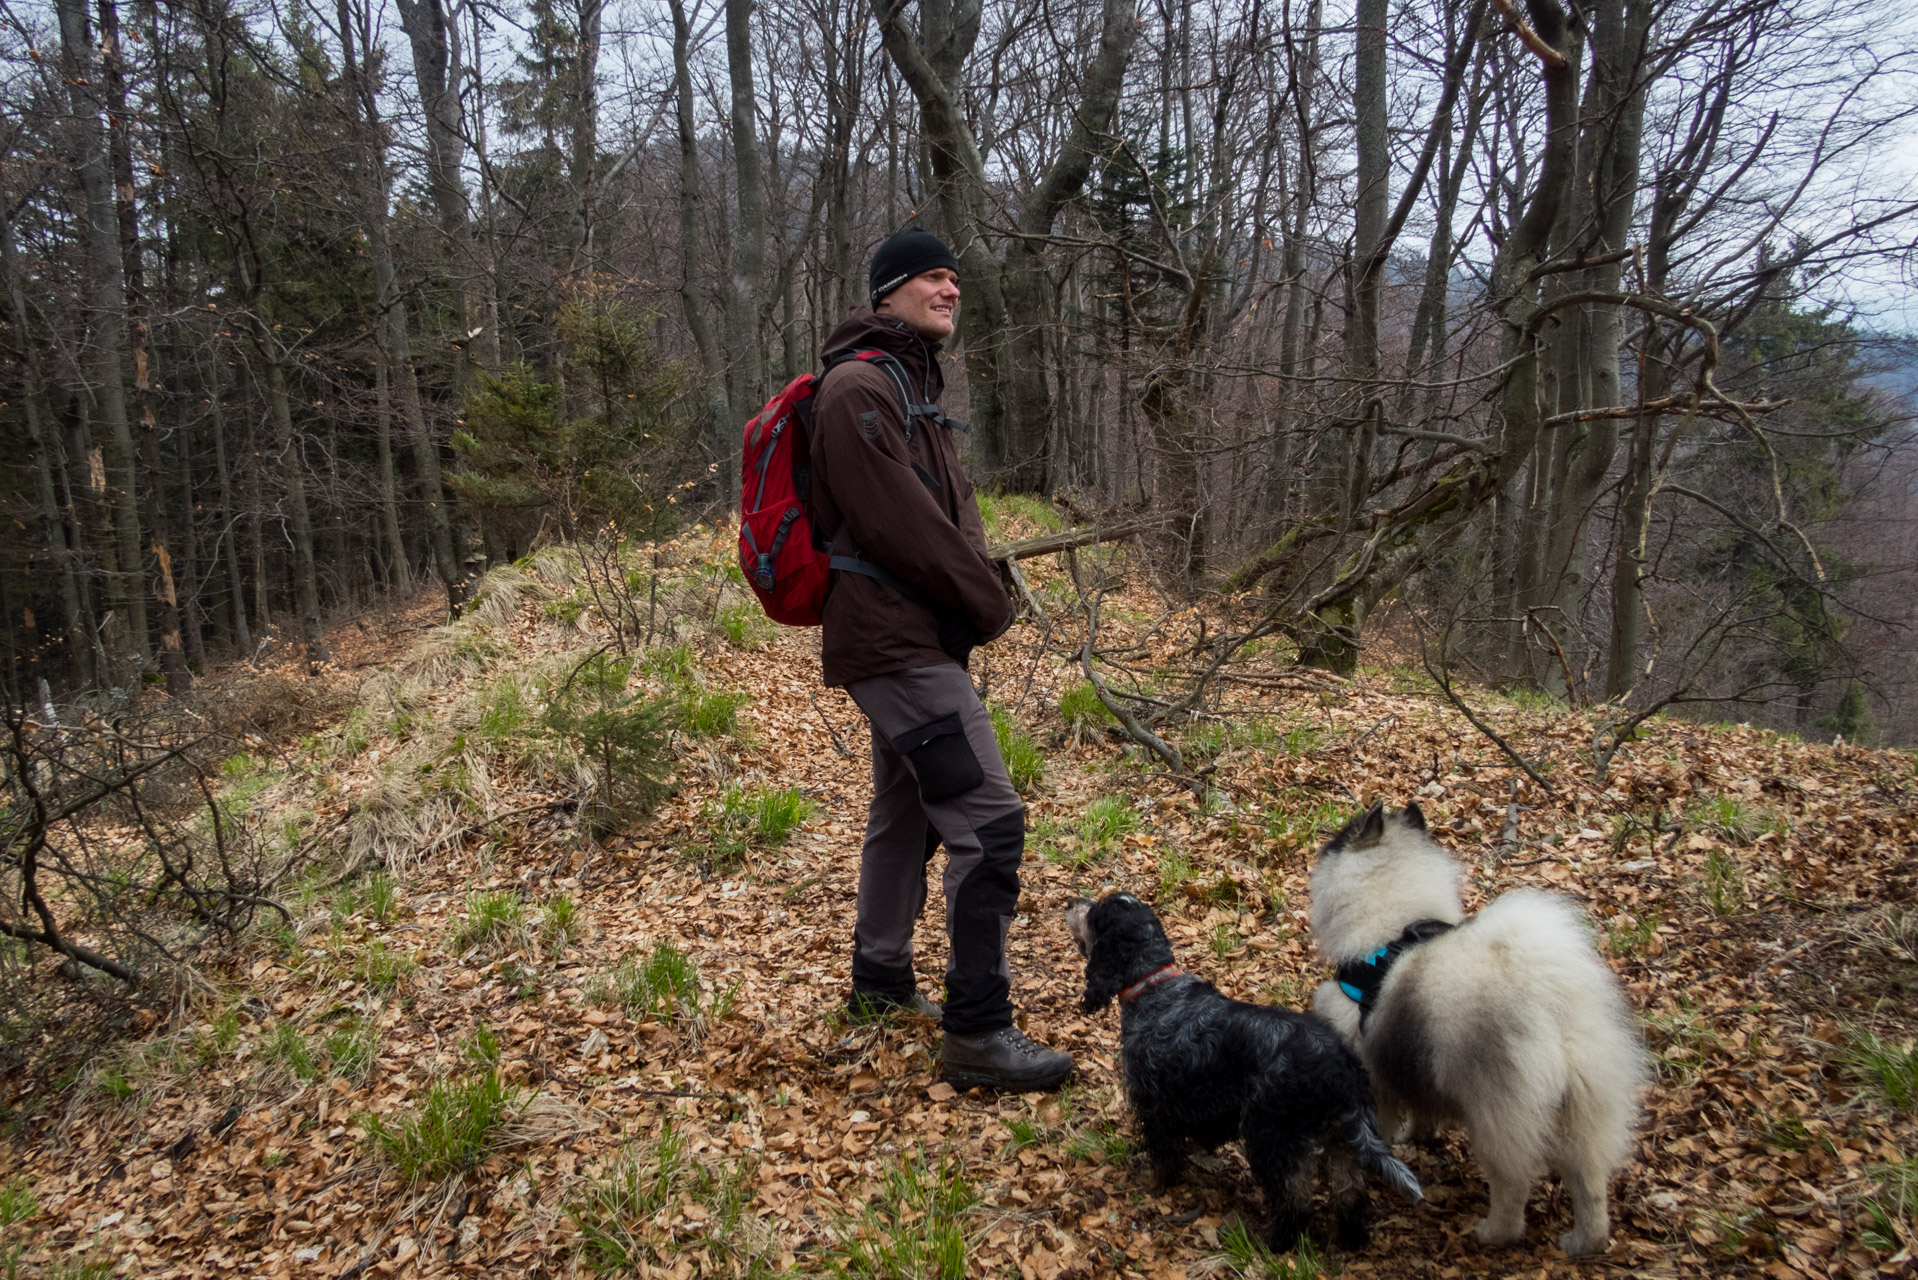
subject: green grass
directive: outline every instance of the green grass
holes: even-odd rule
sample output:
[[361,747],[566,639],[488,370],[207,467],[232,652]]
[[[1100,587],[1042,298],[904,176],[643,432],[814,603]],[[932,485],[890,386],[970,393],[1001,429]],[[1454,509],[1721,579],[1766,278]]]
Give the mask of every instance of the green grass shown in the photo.
[[764,649],[773,640],[774,626],[757,603],[748,601],[735,604],[720,610],[716,619],[719,628],[730,644],[739,649],[754,652]]
[[503,1127],[525,1101],[519,1091],[509,1088],[500,1077],[498,1044],[482,1026],[468,1046],[468,1056],[480,1070],[465,1079],[432,1083],[423,1104],[409,1114],[362,1117],[362,1127],[371,1145],[408,1181],[437,1180],[473,1169],[496,1149]]
[[1241,948],[1246,940],[1231,926],[1222,922],[1217,925],[1207,941],[1216,959],[1223,961],[1231,954]]
[[739,711],[750,699],[746,692],[728,690],[714,691],[688,686],[681,693],[676,703],[679,722],[684,730],[695,737],[706,738],[736,735],[739,728]]
[[282,1022],[262,1044],[262,1056],[266,1061],[279,1065],[300,1082],[309,1082],[318,1078],[322,1072],[308,1044],[295,1027]]
[[1185,885],[1197,878],[1196,870],[1188,855],[1181,849],[1169,845],[1161,849],[1159,859],[1160,879],[1158,901],[1163,904],[1176,902],[1182,898]]
[[496,751],[506,748],[517,738],[529,731],[537,722],[536,714],[525,689],[516,675],[510,674],[482,693],[480,714],[476,726],[477,737],[484,745]]
[[355,961],[354,975],[362,982],[378,991],[386,992],[396,989],[417,969],[417,964],[411,957],[389,946],[384,941],[376,939],[368,942]]
[[329,1074],[343,1078],[356,1085],[365,1082],[378,1058],[378,1035],[376,1027],[368,1020],[352,1017],[328,1034],[322,1046]]
[[0,1231],[4,1231],[38,1214],[40,1206],[32,1192],[29,1180],[23,1176],[15,1176],[0,1184]]
[[1641,1018],[1648,1033],[1648,1044],[1663,1074],[1680,1083],[1693,1079],[1702,1071],[1706,1062],[1723,1044],[1716,1030],[1692,1002],[1681,997],[1670,1011],[1642,1013]]
[[1099,1162],[1114,1167],[1123,1167],[1130,1159],[1132,1152],[1130,1141],[1122,1131],[1104,1122],[1078,1129],[1067,1144],[1066,1153],[1071,1159]]
[[1694,797],[1685,810],[1685,821],[1692,826],[1702,828],[1732,844],[1742,846],[1751,844],[1770,829],[1784,834],[1786,826],[1761,806],[1751,805],[1737,796],[1726,793],[1704,793]]
[[[746,1280],[759,1280],[780,1274],[777,1261],[781,1251],[778,1235],[754,1209],[754,1159],[707,1165],[689,1159],[686,1140],[676,1125],[667,1118],[654,1140],[626,1145],[604,1173],[589,1178],[579,1194],[565,1204],[564,1211],[578,1229],[573,1246],[588,1267],[603,1273],[632,1273],[648,1262],[661,1262],[699,1248],[728,1262],[723,1273]],[[676,1228],[662,1228],[658,1220],[664,1209],[688,1203],[699,1206],[699,1214],[679,1214]]]
[[1311,793],[1296,789],[1288,789],[1277,797],[1274,806],[1264,814],[1262,825],[1267,838],[1287,847],[1313,847],[1343,824],[1344,812],[1336,802],[1322,798],[1315,799]]
[[399,896],[396,884],[390,875],[382,871],[369,876],[357,895],[359,904],[368,910],[375,920],[383,924],[390,923],[398,914]]
[[520,900],[511,890],[469,894],[467,902],[468,915],[453,935],[454,950],[462,953],[472,948],[497,946],[513,938],[522,928],[524,911]]
[[1325,1260],[1307,1236],[1294,1249],[1282,1255],[1275,1253],[1259,1233],[1238,1216],[1233,1216],[1219,1233],[1219,1250],[1213,1255],[1222,1269],[1246,1280],[1316,1280],[1326,1274]]
[[713,872],[723,874],[743,865],[752,851],[781,845],[815,810],[814,804],[798,788],[774,789],[731,786],[722,791],[718,805],[707,804],[702,812],[709,832],[708,859]]
[[669,942],[659,942],[648,954],[628,953],[608,978],[600,980],[587,995],[596,1004],[616,1003],[635,1021],[658,1019],[682,1022],[716,1022],[725,1019],[737,999],[737,984],[708,996],[696,960]]
[[935,1162],[922,1152],[899,1160],[888,1168],[861,1215],[840,1226],[833,1254],[836,1275],[882,1280],[965,1280],[967,1272],[968,1243],[966,1220],[980,1200],[955,1156],[942,1152]]
[[694,677],[695,663],[694,651],[688,643],[671,646],[660,646],[648,650],[642,660],[642,668],[648,675],[669,685],[690,683]]
[[1138,819],[1135,811],[1119,797],[1102,797],[1088,805],[1081,819],[1079,830],[1085,839],[1103,846],[1122,839],[1137,829]]
[[549,948],[561,948],[579,939],[583,934],[584,922],[574,901],[568,894],[557,894],[548,898],[544,905],[539,927],[542,942]]
[[1012,1117],[1004,1119],[1009,1136],[1002,1153],[1003,1157],[1010,1157],[1026,1147],[1036,1145],[1043,1140],[1044,1134],[1037,1121],[1030,1117]]
[[1095,731],[1117,723],[1116,719],[1101,701],[1095,688],[1090,681],[1080,681],[1062,695],[1059,705],[1060,712],[1067,725],[1077,732]]
[[1518,710],[1530,712],[1563,712],[1568,708],[1563,699],[1544,691],[1523,686],[1517,686],[1505,691],[1506,700]]
[[978,491],[975,496],[988,541],[1006,541],[1012,536],[1011,523],[1016,517],[1033,526],[1041,533],[1058,533],[1064,528],[1062,515],[1053,504],[1041,497],[1023,494],[1001,494]]
[[1871,1031],[1861,1031],[1854,1034],[1850,1044],[1840,1053],[1840,1061],[1864,1086],[1869,1094],[1891,1109],[1901,1111],[1918,1110],[1918,1041],[1906,1040],[1902,1044],[1882,1037]]
[[1009,777],[1016,791],[1024,795],[1043,777],[1045,762],[1042,754],[1030,736],[1023,732],[1003,708],[993,707],[989,714],[1000,753]]
[[1218,721],[1200,721],[1188,727],[1183,736],[1183,745],[1187,754],[1204,759],[1215,758],[1230,745],[1229,725]]
[[371,742],[372,728],[371,715],[363,708],[355,707],[348,714],[337,733],[336,754],[343,758],[354,758],[365,751]]
[[1048,825],[1037,826],[1031,831],[1032,844],[1047,861],[1075,868],[1083,868],[1105,859],[1123,838],[1138,828],[1138,816],[1121,797],[1102,797],[1088,804],[1074,830],[1062,835],[1058,828]]
[[1605,922],[1605,933],[1608,952],[1615,957],[1622,957],[1644,948],[1656,934],[1661,921],[1660,913],[1655,910],[1649,910],[1638,916],[1621,915],[1617,920]]
[[1869,1171],[1879,1193],[1863,1203],[1865,1221],[1861,1234],[1867,1246],[1884,1253],[1893,1253],[1901,1247],[1901,1240],[1911,1240],[1918,1231],[1918,1157],[1910,1157],[1899,1163],[1875,1166]]
[[1749,902],[1749,889],[1745,873],[1735,856],[1723,850],[1714,848],[1708,852],[1704,870],[1704,891],[1713,913],[1720,917],[1730,916],[1743,910]]

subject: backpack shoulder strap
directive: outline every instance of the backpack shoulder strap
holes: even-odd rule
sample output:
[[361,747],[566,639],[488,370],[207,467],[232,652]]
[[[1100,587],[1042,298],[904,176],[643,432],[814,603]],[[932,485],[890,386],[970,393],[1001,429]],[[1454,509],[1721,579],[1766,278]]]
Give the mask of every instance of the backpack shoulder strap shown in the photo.
[[936,421],[947,421],[936,404],[914,402],[909,375],[896,356],[878,348],[849,348],[830,353],[826,356],[821,377],[839,365],[854,360],[875,365],[884,371],[899,395],[906,439],[909,443],[914,435],[914,418],[930,418]]

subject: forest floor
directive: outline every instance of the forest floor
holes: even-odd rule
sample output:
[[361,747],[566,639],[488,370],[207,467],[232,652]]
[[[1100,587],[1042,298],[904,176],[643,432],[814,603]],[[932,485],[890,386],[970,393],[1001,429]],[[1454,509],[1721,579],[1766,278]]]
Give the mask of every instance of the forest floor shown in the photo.
[[[816,632],[773,630],[739,607],[726,538],[698,535],[653,549],[631,685],[681,708],[669,755],[677,790],[649,815],[590,841],[570,804],[582,775],[540,727],[564,674],[611,640],[598,602],[553,554],[491,579],[479,610],[439,629],[433,603],[339,629],[332,681],[352,711],[304,739],[260,743],[228,765],[230,801],[312,863],[288,899],[295,925],[257,934],[205,967],[194,992],[85,1064],[20,1073],[0,1086],[5,1275],[652,1275],[1305,1276],[1910,1275],[1917,1215],[1918,774],[1912,753],[1814,745],[1751,728],[1654,719],[1598,781],[1590,758],[1595,714],[1473,690],[1479,709],[1554,785],[1523,787],[1516,845],[1504,838],[1515,768],[1421,676],[1377,658],[1349,683],[1286,669],[1279,647],[1234,665],[1215,712],[1183,732],[1187,755],[1212,765],[1207,796],[1145,765],[1107,729],[1061,718],[1080,676],[1053,631],[1024,622],[974,661],[992,704],[1009,714],[1032,830],[1011,951],[1015,1001],[1031,1036],[1074,1053],[1076,1077],[1057,1095],[959,1094],[937,1082],[938,1027],[917,1016],[851,1026],[843,1016],[859,844],[870,782],[863,719],[841,692],[819,688]],[[1469,910],[1516,886],[1548,887],[1582,903],[1640,1018],[1655,1069],[1635,1156],[1615,1182],[1611,1254],[1575,1264],[1550,1243],[1570,1219],[1556,1182],[1537,1185],[1523,1247],[1486,1251],[1469,1238],[1486,1192],[1462,1137],[1400,1150],[1427,1189],[1421,1207],[1385,1200],[1366,1251],[1260,1260],[1233,1228],[1266,1212],[1235,1148],[1199,1160],[1182,1186],[1151,1193],[1116,1075],[1117,1012],[1081,1013],[1082,968],[1062,923],[1071,896],[1125,888],[1157,903],[1182,964],[1238,997],[1300,1006],[1327,971],[1306,929],[1309,863],[1324,835],[1372,797],[1418,802],[1465,868]],[[1135,565],[1100,634],[1141,674],[1177,665],[1207,619],[1166,605]],[[945,951],[936,878],[917,957],[924,990],[938,993]],[[1034,590],[1062,617],[1071,598],[1055,570],[1037,569]]]

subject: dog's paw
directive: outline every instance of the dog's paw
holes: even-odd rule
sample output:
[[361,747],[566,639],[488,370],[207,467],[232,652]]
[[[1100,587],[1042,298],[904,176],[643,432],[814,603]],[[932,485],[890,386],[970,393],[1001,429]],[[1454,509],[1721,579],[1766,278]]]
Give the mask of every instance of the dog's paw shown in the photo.
[[1608,1252],[1610,1244],[1609,1235],[1592,1235],[1575,1229],[1558,1236],[1557,1243],[1560,1249],[1571,1257],[1588,1257]]
[[1507,1225],[1495,1223],[1491,1218],[1487,1217],[1479,1220],[1472,1230],[1472,1234],[1475,1240],[1482,1245],[1491,1246],[1509,1245],[1517,1241],[1523,1234],[1522,1226],[1515,1229]]

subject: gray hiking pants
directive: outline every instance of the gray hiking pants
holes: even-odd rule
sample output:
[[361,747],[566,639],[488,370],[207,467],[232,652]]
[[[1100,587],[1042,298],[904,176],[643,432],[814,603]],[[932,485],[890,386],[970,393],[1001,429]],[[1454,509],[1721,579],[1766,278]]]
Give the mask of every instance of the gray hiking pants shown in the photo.
[[943,879],[949,947],[943,1027],[960,1035],[998,1029],[1012,1024],[1005,939],[1016,909],[1024,844],[1024,809],[1007,776],[988,715],[964,670],[954,664],[900,671],[852,683],[846,689],[872,725],[874,795],[863,844],[852,967],[854,990],[887,1000],[909,1002],[915,989],[912,936],[927,897],[926,869],[942,841],[948,850]]

